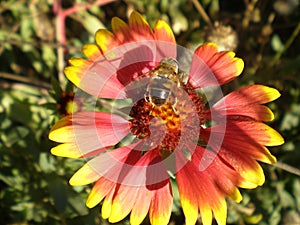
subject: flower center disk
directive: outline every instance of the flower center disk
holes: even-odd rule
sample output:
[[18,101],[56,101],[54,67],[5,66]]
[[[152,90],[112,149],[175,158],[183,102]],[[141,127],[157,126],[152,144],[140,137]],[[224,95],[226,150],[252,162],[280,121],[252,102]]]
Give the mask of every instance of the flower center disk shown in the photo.
[[[165,104],[158,106],[152,104],[144,99],[137,101],[133,106],[129,115],[134,119],[131,119],[131,132],[139,139],[147,139],[147,143],[152,147],[157,147],[163,157],[167,156],[175,150],[181,138],[191,141],[192,140],[199,137],[199,130],[195,131],[193,128],[195,125],[195,120],[198,120],[199,126],[205,122],[204,115],[204,103],[201,96],[200,96],[191,88],[184,86],[180,92],[175,94],[178,97],[176,105],[166,102]],[[182,135],[185,129],[184,138]]]

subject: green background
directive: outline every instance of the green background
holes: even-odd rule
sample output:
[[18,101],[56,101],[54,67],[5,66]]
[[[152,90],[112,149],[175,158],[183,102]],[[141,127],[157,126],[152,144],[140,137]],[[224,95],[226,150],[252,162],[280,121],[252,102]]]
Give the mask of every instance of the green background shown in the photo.
[[[177,0],[118,1],[112,2],[79,0],[75,1],[39,0],[9,0],[0,2],[0,190],[0,224],[47,224],[51,225],[82,224],[87,225],[110,224],[99,216],[100,206],[90,209],[85,206],[86,197],[91,187],[71,187],[67,182],[73,174],[85,161],[56,157],[50,154],[50,148],[56,145],[47,139],[51,126],[62,116],[63,110],[59,110],[57,102],[62,106],[70,99],[62,98],[62,92],[70,93],[73,89],[62,73],[69,57],[82,57],[81,48],[85,43],[94,43],[94,32],[100,28],[111,29],[110,21],[112,17],[117,16],[127,21],[128,14],[134,9],[140,12],[149,22],[152,27],[157,19],[163,19],[171,25],[175,33],[178,44],[189,48],[193,48],[206,41],[211,32],[216,21],[222,24],[231,26],[238,36],[237,56],[245,60],[245,69],[242,75],[234,81],[223,87],[224,92],[255,83],[276,87],[282,94],[281,98],[269,104],[275,115],[275,120],[269,124],[285,137],[285,145],[271,148],[271,152],[278,158],[278,164],[272,165],[262,164],[266,175],[266,184],[254,190],[241,190],[244,199],[239,205],[228,200],[228,224],[242,225],[247,224],[272,225],[300,225],[300,182],[299,178],[300,142],[299,130],[300,108],[299,98],[300,94],[300,9],[298,0],[275,1],[265,0],[201,0]],[[184,224],[184,219],[175,190],[173,213],[169,224]],[[129,224],[128,218],[117,224]],[[65,29],[59,26],[65,23]],[[150,224],[146,218],[144,224]]]

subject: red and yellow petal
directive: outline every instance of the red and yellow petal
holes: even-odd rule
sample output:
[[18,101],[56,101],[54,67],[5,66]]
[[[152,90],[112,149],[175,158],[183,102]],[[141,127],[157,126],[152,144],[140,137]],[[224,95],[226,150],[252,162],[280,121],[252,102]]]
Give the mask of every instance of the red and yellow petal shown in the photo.
[[72,58],[74,59],[70,59],[69,61],[72,66],[69,66],[65,68],[64,72],[68,79],[77,86],[79,86],[79,84],[85,71],[86,71],[93,62],[91,61],[79,58]]
[[142,15],[135,11],[133,11],[130,16],[129,19],[129,26],[132,32],[132,36],[136,41],[143,40],[152,40],[154,39],[152,30],[151,29],[149,25]]
[[[158,162],[154,160],[159,152],[148,152],[142,156],[138,150],[137,152],[140,157],[133,160],[131,150],[135,149],[139,144],[137,144],[113,150],[105,154],[113,156],[113,161],[102,156],[97,157],[90,161],[74,174],[70,181],[71,185],[81,185],[92,182],[94,180],[98,179],[91,192],[86,203],[88,207],[93,207],[99,203],[104,199],[102,210],[102,214],[103,218],[107,219],[111,222],[117,222],[125,218],[131,212],[130,220],[132,224],[139,224],[144,220],[149,210],[149,217],[152,224],[163,225],[168,223],[171,213],[172,203],[173,199],[169,180],[168,179],[158,183],[152,184],[146,187],[146,183],[135,185],[125,184],[131,180],[126,179],[130,172],[135,178],[140,170],[137,169],[143,166],[148,169],[147,164],[152,163],[154,164]],[[132,167],[127,167],[124,165],[132,165]],[[146,176],[143,171],[141,176]],[[100,169],[104,172],[99,173]],[[114,175],[115,179],[111,176]],[[137,168],[135,171],[135,165]]]
[[247,136],[243,138],[229,138],[227,135],[223,141],[223,146],[233,152],[243,153],[244,154],[249,156],[250,157],[265,163],[271,164],[276,163],[276,159],[264,145],[251,141],[247,141]]
[[221,198],[224,197],[220,195],[219,200],[219,201],[215,203],[214,207],[212,208],[214,216],[218,224],[219,225],[226,225],[227,213],[227,206],[225,198]]
[[86,157],[92,154],[97,154],[106,150],[105,148],[115,145],[120,141],[128,134],[130,129],[128,121],[116,115],[102,112],[91,113],[87,112],[79,112],[65,117],[56,123],[52,128],[49,135],[49,139],[57,142],[64,143],[52,149],[53,154],[61,156],[74,158],[81,157]]
[[232,80],[241,74],[244,67],[244,63],[242,59],[234,57],[236,55],[232,52],[218,52],[218,48],[216,44],[212,43],[207,43],[200,46],[195,52],[192,61],[189,79],[189,81],[195,88],[204,87],[215,86],[224,84]]
[[116,185],[116,184],[108,180],[103,177],[101,177],[95,184],[89,194],[88,198],[86,202],[87,207],[92,208],[94,207],[101,202],[110,191],[113,190]]
[[208,143],[221,157],[235,169],[242,178],[238,185],[245,188],[254,188],[263,184],[265,179],[263,171],[260,165],[256,162],[255,158],[271,163],[276,160],[263,145],[270,146],[283,144],[283,138],[273,129],[263,123],[251,121],[228,121],[226,129],[222,126],[218,125],[207,129],[204,129],[202,133],[204,137],[208,142],[209,138],[221,140],[223,139],[221,146],[215,145],[215,142]]
[[[239,203],[242,199],[242,197],[238,189],[236,186],[241,178],[237,172],[231,168],[224,164],[225,163],[218,158],[220,157],[216,157],[216,158],[207,169],[207,173],[211,174],[211,175],[214,179],[215,184],[222,192],[223,193],[234,201]],[[222,175],[220,175],[220,170],[222,171]]]
[[[205,225],[211,225],[213,215],[219,225],[226,224],[227,208],[224,196],[229,193],[233,198],[236,193],[235,200],[240,201],[240,196],[236,192],[236,188],[232,183],[237,183],[235,176],[234,178],[235,171],[230,168],[219,160],[218,155],[212,152],[206,152],[207,150],[197,146],[190,162],[189,160],[186,164],[176,175],[182,207],[186,218],[186,225],[195,224],[198,216],[198,211],[200,211],[202,222]],[[211,164],[207,166],[205,170],[200,171],[201,163],[207,160],[205,157],[212,158]],[[231,175],[225,178],[223,181],[219,181],[220,171],[224,171],[224,176],[229,175],[228,170],[231,170]],[[225,182],[225,179],[233,180],[231,183]]]
[[73,186],[77,186],[86,185],[94,182],[101,178],[103,174],[101,174],[96,170],[94,169],[94,165],[89,165],[91,164],[95,161],[93,160],[91,160],[83,166],[73,175],[69,181],[69,183]]
[[197,167],[190,167],[188,166],[183,168],[178,172],[176,176],[178,184],[180,195],[181,203],[186,219],[186,224],[191,225],[195,224],[198,216],[198,210],[200,211],[202,223],[205,225],[212,225],[212,215],[214,215],[219,225],[226,225],[226,220],[227,212],[226,203],[223,195],[213,182],[209,176],[207,172],[202,172],[194,173],[197,171]]
[[139,188],[134,186],[119,185],[116,190],[115,195],[112,202],[111,212],[109,218],[109,222],[113,223],[118,222],[123,219],[129,214],[133,207],[136,201],[136,198],[138,194]]
[[154,31],[154,36],[156,40],[157,55],[157,59],[160,60],[165,57],[171,57],[176,58],[177,56],[177,47],[175,38],[173,33],[171,29],[167,23],[161,20],[160,20],[155,24]]
[[120,174],[122,170],[128,156],[136,144],[132,144],[132,145],[121,147],[108,152],[103,153],[96,157],[90,160],[84,165],[72,176],[70,180],[70,184],[75,186],[78,185],[84,185],[89,184],[96,181],[102,177],[110,180],[115,183],[118,183]]
[[87,149],[86,148],[86,152],[84,151],[85,149],[81,148],[75,143],[71,142],[72,143],[67,143],[61,144],[51,149],[51,154],[62,157],[75,158],[84,158],[99,154],[107,150],[106,148],[102,148],[93,150]]
[[83,54],[92,61],[96,61],[98,58],[102,56],[102,53],[98,46],[95,44],[85,44],[82,49]]
[[233,154],[231,151],[221,150],[219,153],[221,157],[235,169],[240,175],[240,176],[244,178],[244,180],[241,179],[238,185],[241,187],[245,188],[249,188],[251,189],[260,186],[264,183],[265,179],[264,173],[261,167],[257,162],[257,161],[253,159],[246,155],[234,152]]
[[[171,185],[169,181],[165,181],[167,182],[163,182],[163,184],[158,184],[159,189],[158,187],[154,192],[153,190],[153,195],[150,206],[149,211],[149,215],[150,221],[152,225],[167,225],[170,219],[172,208],[173,200],[171,188]],[[155,188],[155,184],[154,187],[152,188]]]
[[116,187],[116,184],[113,189],[107,194],[104,200],[102,205],[101,212],[102,218],[107,219],[108,219],[111,213],[112,205],[112,203]]
[[[71,118],[72,116],[70,115],[68,116],[67,116],[58,121],[51,129],[49,134],[49,138],[50,140],[62,143],[67,142],[74,142],[74,135],[72,134],[72,130],[73,130],[71,126],[72,124]],[[60,138],[63,137],[62,139]],[[65,132],[66,130],[66,134]]]
[[218,151],[223,148],[227,150],[233,154],[240,153],[248,156],[249,159],[255,159],[267,163],[271,164],[276,162],[276,159],[269,151],[265,146],[274,146],[279,145],[285,143],[281,135],[273,129],[266,125],[262,123],[253,121],[233,121],[229,120],[226,128],[220,125],[211,127],[212,128],[203,129],[202,133],[202,137],[207,141],[212,140],[222,140],[222,143],[214,142],[212,141],[208,144]]
[[274,120],[274,115],[272,111],[267,106],[261,105],[246,105],[237,107],[231,106],[227,107],[223,110],[218,111],[216,112],[221,114],[220,115],[228,116],[228,119],[232,118],[235,119],[240,118],[241,120],[245,117],[253,119],[257,121],[270,121]]
[[97,31],[95,35],[96,42],[99,47],[101,50],[103,54],[117,46],[118,46],[118,43],[114,35],[114,34],[109,31],[105,29],[101,29]]
[[281,95],[276,89],[261,85],[251,85],[246,87],[236,90],[227,95],[214,105],[211,109],[211,113],[216,113],[222,116],[244,116],[252,118],[259,121],[270,121],[274,119],[274,115],[271,110],[267,107],[260,104],[267,103],[276,99]]
[[[74,59],[69,61],[76,66],[70,66],[65,68],[64,72],[68,79],[72,82],[78,87],[91,95],[96,96],[103,98],[126,98],[126,94],[124,90],[124,86],[120,83],[116,76],[117,69],[113,65],[106,61],[106,59],[102,57],[102,63],[95,62],[89,61],[82,59]],[[101,73],[97,72],[101,70]]]
[[142,223],[148,213],[150,206],[151,201],[153,194],[153,192],[144,187],[140,187],[140,188],[136,197],[136,200],[134,205],[130,216],[130,224],[133,225],[138,225]]
[[130,41],[133,40],[129,27],[124,21],[117,17],[114,17],[111,22],[113,33],[114,31],[115,36],[119,42],[120,43],[125,43]]
[[252,141],[266,146],[275,146],[280,145],[284,143],[284,141],[282,137],[277,131],[265,124],[259,122],[245,121],[240,121],[242,122],[238,122],[228,123],[227,133],[226,138],[228,138],[228,136],[234,137],[238,139],[240,138],[245,139],[243,138],[248,137],[248,141]]
[[176,44],[176,41],[172,30],[168,24],[164,21],[162,20],[158,20],[155,25],[154,29],[154,33],[155,39],[159,41],[163,41],[172,43]]
[[[215,138],[221,138],[217,140],[222,140],[224,137],[224,141],[238,140],[242,142],[247,142],[251,144],[258,144],[268,146],[275,146],[283,144],[284,140],[280,134],[272,128],[265,124],[260,122],[254,121],[246,121],[228,120],[226,126],[222,125],[218,125],[208,128],[204,129],[202,133],[204,138],[208,141],[211,134]],[[214,142],[208,144],[214,145]]]
[[77,158],[81,158],[79,157],[83,154],[82,153],[78,147],[77,147],[76,143],[64,143],[52,148],[51,150],[51,154],[62,157]]
[[[234,91],[230,93],[223,98],[223,102],[224,102],[231,106],[237,106],[255,104],[264,104],[275,100],[280,97],[280,93],[275,89],[267,86],[261,85],[250,85],[245,87],[244,87]],[[221,103],[216,103],[215,106],[216,108]]]
[[[196,183],[193,179],[194,177],[193,173],[190,168],[189,170],[189,165],[187,165],[179,171],[176,175],[176,178],[178,185],[180,196],[181,205],[185,216],[186,224],[187,225],[193,225],[196,223],[198,216],[198,200],[199,196]],[[211,213],[211,212],[210,208],[206,214],[204,211],[204,218],[208,218],[209,212]],[[205,210],[206,207],[202,207],[202,210],[206,211]],[[211,222],[212,218],[212,216],[210,220]]]

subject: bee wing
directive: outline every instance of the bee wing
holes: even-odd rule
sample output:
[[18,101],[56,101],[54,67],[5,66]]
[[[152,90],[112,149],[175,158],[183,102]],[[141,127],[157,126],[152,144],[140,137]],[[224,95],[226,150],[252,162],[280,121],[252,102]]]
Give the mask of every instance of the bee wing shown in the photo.
[[178,74],[180,81],[184,84],[186,84],[188,80],[188,73],[187,73],[184,71],[180,69],[179,70]]
[[142,99],[144,99],[145,93],[147,92],[147,88],[149,84],[151,78],[147,72],[146,74],[142,74],[142,75],[135,79],[129,84],[126,87],[126,92],[128,97],[133,99],[134,102],[136,102]]

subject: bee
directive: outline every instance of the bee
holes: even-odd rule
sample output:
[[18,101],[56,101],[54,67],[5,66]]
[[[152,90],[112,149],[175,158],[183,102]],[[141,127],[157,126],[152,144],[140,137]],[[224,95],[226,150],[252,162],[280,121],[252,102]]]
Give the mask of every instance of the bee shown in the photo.
[[156,68],[148,72],[148,75],[150,78],[149,82],[146,87],[146,91],[144,95],[145,101],[150,102],[154,107],[158,107],[163,105],[167,103],[171,104],[174,111],[176,114],[176,108],[177,98],[175,92],[176,89],[181,87],[182,81],[183,72],[180,71],[178,63],[175,59],[168,57],[162,59],[159,64]]

